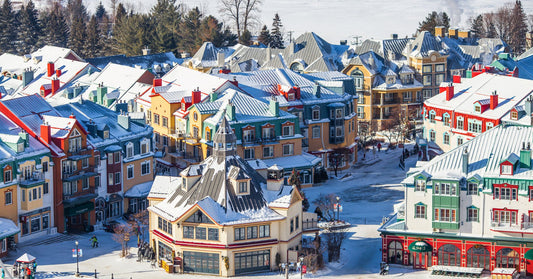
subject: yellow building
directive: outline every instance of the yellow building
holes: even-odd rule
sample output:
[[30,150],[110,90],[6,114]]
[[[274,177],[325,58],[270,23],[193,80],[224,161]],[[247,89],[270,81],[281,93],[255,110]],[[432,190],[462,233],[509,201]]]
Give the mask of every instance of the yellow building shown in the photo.
[[420,111],[422,102],[421,91],[424,86],[415,79],[416,72],[407,65],[398,65],[392,62],[387,61],[373,51],[369,51],[358,56],[350,60],[349,64],[342,72],[353,77],[358,95],[358,100],[357,113],[359,122],[368,122],[376,129],[380,130],[386,127],[386,122],[391,121],[401,112],[406,113],[403,115],[415,115]]
[[[213,154],[197,165],[192,165],[183,170],[178,177],[157,176],[149,196],[150,206],[150,245],[156,250],[157,258],[163,268],[168,272],[203,273],[226,277],[275,269],[280,262],[295,262],[294,257],[301,248],[301,238],[304,231],[304,223],[302,211],[302,198],[298,190],[289,186],[283,186],[283,172],[278,168],[256,171],[244,160],[236,154],[236,137],[228,123],[227,118],[223,116],[221,125],[214,137]],[[306,229],[316,231],[316,215],[314,225],[305,225]]]

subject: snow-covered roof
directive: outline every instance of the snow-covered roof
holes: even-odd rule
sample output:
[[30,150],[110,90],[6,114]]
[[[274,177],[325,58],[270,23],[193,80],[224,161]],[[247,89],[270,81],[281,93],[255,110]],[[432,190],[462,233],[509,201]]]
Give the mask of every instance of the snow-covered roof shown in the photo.
[[20,232],[20,230],[16,224],[15,226],[15,223],[9,219],[4,218],[0,218],[0,239],[3,239],[16,234]]
[[498,106],[494,109],[486,109],[480,116],[491,119],[500,119],[509,111],[522,100],[533,92],[533,81],[524,79],[486,73],[484,73],[470,79],[463,78],[460,83],[454,83],[454,97],[450,100],[446,102],[446,93],[438,94],[424,102],[426,106],[452,110],[462,113],[475,114],[474,103],[478,102],[485,104],[495,90],[498,97]]
[[154,181],[146,181],[148,182],[141,183],[134,186],[132,188],[125,192],[124,197],[135,198],[146,198],[149,194],[153,185]]
[[148,198],[152,198],[163,199],[167,197],[172,191],[180,185],[181,177],[158,175],[154,179],[152,186],[149,193]]
[[318,165],[322,160],[321,158],[310,154],[303,151],[301,155],[291,156],[280,157],[272,159],[263,159],[263,161],[269,168],[276,165],[281,168],[285,170],[289,170],[301,168],[306,168]]

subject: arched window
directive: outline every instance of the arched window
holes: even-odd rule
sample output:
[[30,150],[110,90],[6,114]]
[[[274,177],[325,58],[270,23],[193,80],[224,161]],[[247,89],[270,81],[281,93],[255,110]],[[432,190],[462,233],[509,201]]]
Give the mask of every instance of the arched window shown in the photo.
[[436,113],[435,111],[431,110],[428,115],[429,115],[429,119],[430,123],[435,123],[435,119]]
[[304,67],[301,63],[297,62],[295,62],[290,65],[290,69],[295,72],[302,73],[304,71]]
[[450,143],[450,137],[449,133],[445,132],[443,136],[443,143],[449,145]]
[[496,266],[500,268],[517,268],[519,264],[519,255],[516,251],[511,248],[502,248],[497,252],[496,257]]
[[443,116],[443,125],[446,126],[450,126],[450,115],[448,113],[444,113]]
[[438,251],[438,263],[439,265],[452,266],[460,266],[460,249],[459,249],[454,245],[450,244],[446,244],[442,246],[441,246]]
[[430,130],[429,135],[429,137],[430,141],[436,142],[435,141],[436,134],[434,130]]
[[490,269],[490,252],[484,247],[471,247],[471,248],[467,250],[467,266],[470,267],[482,268],[486,269]]
[[402,243],[399,241],[391,241],[388,246],[388,257],[389,263],[400,264],[402,263],[403,255],[403,250]]
[[350,75],[354,78],[355,87],[360,90],[363,89],[364,81],[364,76],[362,72],[358,69],[354,69],[356,70],[352,71]]
[[456,128],[462,130],[464,130],[464,118],[460,116],[458,117],[457,118],[457,123]]

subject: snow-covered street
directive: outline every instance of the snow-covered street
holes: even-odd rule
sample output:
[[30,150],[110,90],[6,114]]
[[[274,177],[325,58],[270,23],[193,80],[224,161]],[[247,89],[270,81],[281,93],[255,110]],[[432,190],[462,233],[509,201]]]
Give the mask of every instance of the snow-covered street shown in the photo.
[[[343,209],[339,217],[353,225],[348,230],[350,238],[343,243],[340,262],[328,263],[325,269],[315,274],[306,274],[304,278],[380,278],[379,272],[380,254],[380,238],[377,229],[384,216],[388,216],[393,212],[393,205],[403,200],[403,189],[399,183],[406,173],[397,166],[402,149],[397,149],[389,152],[379,151],[374,159],[372,153],[367,153],[367,158],[348,170],[338,173],[339,179],[331,179],[323,184],[303,190],[311,205],[310,211],[314,211],[313,201],[322,194],[334,193],[339,196]],[[137,262],[136,247],[130,249],[131,257],[124,259],[118,256],[120,245],[112,240],[112,234],[101,230],[94,233],[98,238],[101,247],[91,249],[89,240],[92,234],[78,235],[59,235],[21,245],[16,254],[12,253],[4,262],[8,265],[13,264],[15,258],[26,252],[36,257],[38,262],[37,278],[73,278],[76,270],[76,259],[72,257],[72,251],[75,247],[75,240],[79,240],[79,246],[84,251],[79,263],[80,273],[85,277],[94,277],[95,269],[99,278],[123,278],[174,278],[178,277],[197,278],[214,278],[211,276],[166,274],[162,269],[152,267],[149,262]],[[428,278],[429,271],[414,271],[411,267],[391,266],[390,275],[399,278]],[[277,272],[250,276],[254,278],[282,278]],[[411,157],[406,160],[407,169],[416,163],[416,158]],[[136,246],[136,239],[130,241],[130,246]],[[290,278],[298,278],[301,274],[291,274]]]

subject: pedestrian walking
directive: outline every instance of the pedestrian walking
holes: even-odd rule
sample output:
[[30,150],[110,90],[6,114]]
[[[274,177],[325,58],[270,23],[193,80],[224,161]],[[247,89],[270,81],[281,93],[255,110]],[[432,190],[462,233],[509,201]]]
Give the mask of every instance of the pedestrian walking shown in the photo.
[[3,268],[0,268],[1,270],[1,278],[4,279],[5,277],[5,272]]
[[377,144],[378,152],[380,152],[382,146],[381,143],[379,143]]
[[93,235],[90,240],[91,240],[92,244],[92,248],[94,248],[98,247],[98,241],[95,235]]

